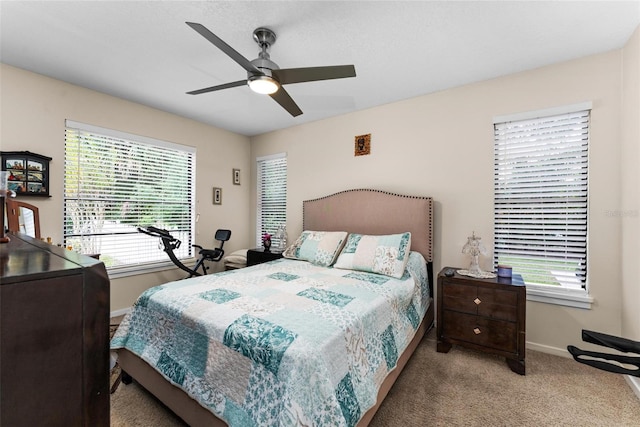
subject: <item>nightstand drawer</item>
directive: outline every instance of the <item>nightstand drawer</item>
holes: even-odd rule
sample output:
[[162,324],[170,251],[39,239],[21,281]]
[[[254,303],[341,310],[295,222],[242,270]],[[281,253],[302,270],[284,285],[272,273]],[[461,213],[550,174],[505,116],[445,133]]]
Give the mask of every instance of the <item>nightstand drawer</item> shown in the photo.
[[469,285],[453,282],[447,282],[443,289],[443,300],[444,306],[448,309],[476,315],[486,316],[492,318],[513,321],[517,321],[517,292],[508,290],[478,287],[473,285]]
[[464,341],[485,347],[489,347],[498,350],[513,353],[517,352],[517,329],[515,323],[498,320],[489,319],[477,316],[445,310],[443,318],[444,322],[443,329],[443,337]]

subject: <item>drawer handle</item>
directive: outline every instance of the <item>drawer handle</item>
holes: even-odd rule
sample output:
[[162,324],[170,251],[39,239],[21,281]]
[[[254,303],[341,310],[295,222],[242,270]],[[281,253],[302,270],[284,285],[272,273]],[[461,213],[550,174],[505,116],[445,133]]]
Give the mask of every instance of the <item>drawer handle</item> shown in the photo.
[[476,335],[480,334],[482,332],[479,328],[475,327],[477,328],[473,328],[475,329],[473,330]]
[[476,298],[474,301],[475,304],[478,305],[482,302],[479,298]]

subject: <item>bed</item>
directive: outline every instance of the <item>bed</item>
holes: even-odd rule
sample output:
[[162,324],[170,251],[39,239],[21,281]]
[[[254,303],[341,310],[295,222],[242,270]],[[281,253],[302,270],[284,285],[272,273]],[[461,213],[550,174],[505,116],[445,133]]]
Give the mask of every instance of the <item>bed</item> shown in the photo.
[[[256,425],[328,425],[367,426],[426,332],[433,326],[433,207],[431,198],[399,195],[377,190],[349,190],[303,202],[303,233],[289,250],[286,258],[246,268],[169,283],[144,291],[110,342],[122,369],[191,426]],[[395,267],[386,259],[382,269],[368,271],[356,262],[371,241],[388,241],[400,236],[400,251],[391,251]],[[322,245],[337,236],[343,239],[333,259],[305,257],[311,244]]]

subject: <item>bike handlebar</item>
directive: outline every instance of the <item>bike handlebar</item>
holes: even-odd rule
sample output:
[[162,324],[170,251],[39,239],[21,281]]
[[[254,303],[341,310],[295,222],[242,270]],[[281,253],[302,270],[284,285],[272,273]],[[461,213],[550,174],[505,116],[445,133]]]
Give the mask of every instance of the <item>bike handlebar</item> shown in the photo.
[[167,244],[171,244],[173,245],[172,249],[176,249],[180,247],[181,241],[172,236],[167,230],[157,228],[157,227],[150,226],[145,229],[141,227],[136,228],[138,231],[151,236],[161,238]]

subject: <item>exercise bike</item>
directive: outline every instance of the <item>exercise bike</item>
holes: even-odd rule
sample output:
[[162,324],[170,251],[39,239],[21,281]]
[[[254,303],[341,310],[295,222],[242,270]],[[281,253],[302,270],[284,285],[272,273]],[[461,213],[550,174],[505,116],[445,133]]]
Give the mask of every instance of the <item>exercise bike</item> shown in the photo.
[[[220,241],[220,247],[212,249],[205,249],[198,245],[191,245],[198,250],[199,257],[196,262],[193,268],[190,268],[181,262],[174,253],[174,250],[178,249],[182,242],[170,234],[169,231],[151,226],[145,228],[139,227],[137,228],[139,232],[155,237],[160,238],[164,248],[164,252],[166,252],[173,263],[178,267],[189,274],[189,278],[196,276],[206,275],[209,267],[205,265],[205,261],[214,262],[220,261],[224,255],[223,247],[225,242],[229,240],[231,236],[231,231],[224,229],[218,229],[215,234],[215,239]],[[202,273],[197,272],[201,267]]]

